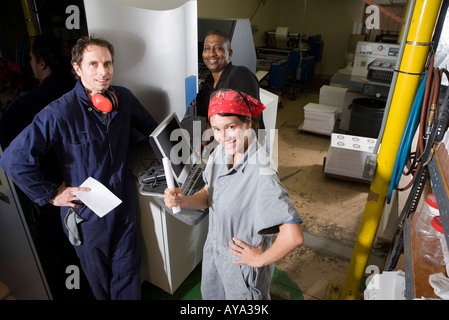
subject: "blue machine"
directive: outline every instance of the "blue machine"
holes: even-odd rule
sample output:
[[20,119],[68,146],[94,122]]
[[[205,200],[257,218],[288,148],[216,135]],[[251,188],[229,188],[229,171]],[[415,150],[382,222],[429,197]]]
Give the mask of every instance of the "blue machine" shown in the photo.
[[[269,90],[281,90],[283,94],[291,94],[291,97],[294,101],[296,94],[296,87],[298,81],[303,84],[310,82],[313,78],[314,73],[315,63],[321,61],[324,43],[321,40],[321,35],[315,35],[309,37],[307,41],[309,45],[308,49],[301,49],[296,48],[288,49],[278,49],[261,47],[257,48],[258,56],[261,60],[270,62],[269,86]],[[298,67],[301,71],[298,75]],[[292,90],[288,90],[290,86]]]
[[288,82],[289,66],[289,60],[282,60],[272,64],[270,70],[270,76],[269,89],[272,90],[278,90],[285,86]]

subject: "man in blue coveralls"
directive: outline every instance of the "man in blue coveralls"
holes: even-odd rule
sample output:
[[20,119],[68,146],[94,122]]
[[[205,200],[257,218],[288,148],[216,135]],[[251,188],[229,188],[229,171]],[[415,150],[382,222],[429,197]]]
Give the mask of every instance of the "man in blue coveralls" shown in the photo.
[[[128,88],[112,86],[114,49],[107,40],[85,37],[78,40],[72,51],[72,65],[78,79],[74,89],[48,105],[38,113],[31,124],[18,135],[4,152],[0,160],[0,164],[9,176],[31,200],[40,205],[48,203],[59,206],[65,231],[75,248],[96,299],[140,299],[140,254],[136,237],[135,183],[128,164],[130,130],[133,126],[147,137],[158,124]],[[88,188],[79,187],[88,177],[92,177],[103,184],[123,201],[120,205],[101,218],[81,202],[73,193],[78,191],[89,192]],[[60,186],[56,186],[47,180],[40,168],[39,158],[50,151],[57,155],[59,168],[64,180]]]

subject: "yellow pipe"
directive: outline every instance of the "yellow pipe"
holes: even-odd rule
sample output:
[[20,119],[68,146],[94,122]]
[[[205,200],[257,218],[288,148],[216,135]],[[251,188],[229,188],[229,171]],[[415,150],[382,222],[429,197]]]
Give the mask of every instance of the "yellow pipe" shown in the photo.
[[424,70],[426,60],[433,32],[441,5],[442,0],[417,0],[413,11],[408,34],[393,95],[378,158],[377,169],[373,178],[355,246],[340,299],[358,299],[360,286],[363,278],[382,214],[386,198],[388,194],[390,181],[392,176],[397,153],[418,86],[420,78],[419,74]]
[[26,26],[27,26],[28,34],[30,39],[38,35],[33,17],[32,10],[28,1],[29,0],[21,0],[22,9],[24,14]]

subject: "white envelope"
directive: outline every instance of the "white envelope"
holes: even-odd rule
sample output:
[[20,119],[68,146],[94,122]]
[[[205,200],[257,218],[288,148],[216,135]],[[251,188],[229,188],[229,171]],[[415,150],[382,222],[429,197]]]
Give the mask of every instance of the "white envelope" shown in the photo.
[[89,176],[79,187],[87,187],[91,189],[91,190],[87,192],[81,191],[73,192],[81,201],[95,213],[100,217],[104,216],[120,204],[123,202],[115,195],[101,183],[95,179]]

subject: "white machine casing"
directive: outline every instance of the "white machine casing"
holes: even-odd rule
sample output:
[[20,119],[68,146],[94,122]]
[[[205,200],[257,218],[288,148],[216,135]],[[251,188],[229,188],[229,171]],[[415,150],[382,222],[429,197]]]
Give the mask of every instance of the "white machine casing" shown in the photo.
[[385,43],[369,42],[359,41],[357,44],[356,49],[352,71],[352,76],[357,76],[366,77],[368,73],[368,67],[374,60],[378,60],[383,63],[386,63],[394,67],[399,53],[400,45],[391,43]]

